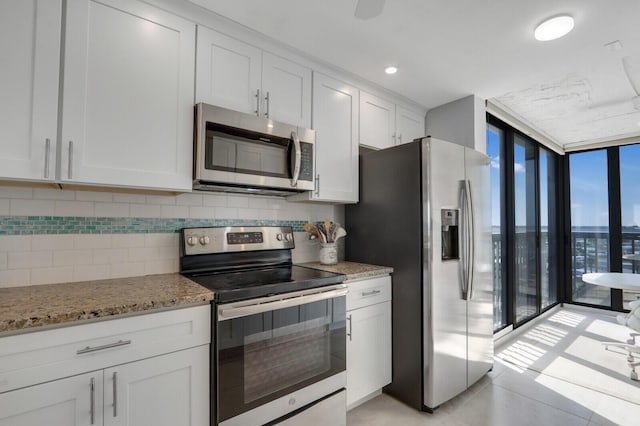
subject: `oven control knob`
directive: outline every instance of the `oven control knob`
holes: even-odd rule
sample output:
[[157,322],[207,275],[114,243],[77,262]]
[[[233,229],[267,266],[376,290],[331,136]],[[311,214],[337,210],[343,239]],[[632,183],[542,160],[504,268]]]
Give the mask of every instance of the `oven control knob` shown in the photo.
[[201,236],[199,240],[200,244],[204,246],[208,244],[209,244],[210,240],[211,239],[207,236]]
[[293,234],[291,233],[287,233],[286,235],[285,233],[285,237],[286,241],[290,241],[289,242],[293,241]]
[[284,237],[282,233],[279,233],[276,235],[276,239],[279,241],[283,241]]
[[198,240],[197,237],[193,236],[189,236],[186,241],[189,246],[194,246],[196,245]]

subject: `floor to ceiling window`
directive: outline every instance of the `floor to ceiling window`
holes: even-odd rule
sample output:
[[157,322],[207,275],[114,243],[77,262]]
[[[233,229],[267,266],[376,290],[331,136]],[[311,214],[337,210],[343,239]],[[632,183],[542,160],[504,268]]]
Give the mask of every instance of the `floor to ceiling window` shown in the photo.
[[506,274],[505,265],[502,261],[503,251],[506,247],[506,234],[503,229],[505,222],[503,217],[504,207],[504,174],[505,170],[504,163],[505,135],[503,130],[488,123],[487,128],[487,155],[491,158],[490,179],[491,190],[492,228],[493,279],[494,285],[494,330],[500,330],[509,324],[507,306],[508,296],[507,287],[504,283]]
[[[619,147],[620,174],[620,184],[622,251],[622,271],[628,273],[640,273],[640,144]],[[629,302],[640,298],[640,292],[623,291],[623,309],[629,309]]]
[[581,280],[582,274],[596,272],[606,272],[610,271],[609,256],[609,215],[608,168],[607,149],[570,154],[569,159],[570,186],[571,226],[571,258],[572,300],[576,302],[611,307],[610,289],[585,283]]
[[560,157],[555,153],[546,149],[535,141],[492,116],[488,116],[487,133],[487,153],[491,158],[491,177],[493,230],[494,282],[494,326],[496,331],[510,325],[517,327],[558,302],[558,282],[560,270],[558,266],[559,223],[558,194],[556,189],[559,185],[558,176]]
[[640,273],[640,144],[619,146],[588,151],[569,153],[568,158],[571,219],[571,302],[605,307],[616,310],[629,309],[629,302],[640,298],[640,293],[596,286],[584,283],[581,278],[583,273],[598,272],[613,272]]

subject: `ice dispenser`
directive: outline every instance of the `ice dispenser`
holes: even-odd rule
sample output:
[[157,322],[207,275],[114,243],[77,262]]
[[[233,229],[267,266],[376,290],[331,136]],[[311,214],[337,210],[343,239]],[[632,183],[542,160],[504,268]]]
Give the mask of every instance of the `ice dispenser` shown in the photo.
[[459,211],[456,209],[441,209],[441,220],[442,250],[442,260],[459,259],[459,240],[458,236],[459,222]]

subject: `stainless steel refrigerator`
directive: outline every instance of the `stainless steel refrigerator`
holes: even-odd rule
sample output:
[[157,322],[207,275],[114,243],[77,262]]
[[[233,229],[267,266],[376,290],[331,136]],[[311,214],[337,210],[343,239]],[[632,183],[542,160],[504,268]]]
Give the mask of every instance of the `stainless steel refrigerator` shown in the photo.
[[346,260],[393,267],[392,333],[393,349],[393,381],[383,390],[417,409],[430,411],[467,389],[493,367],[493,300],[491,218],[489,175],[490,160],[486,155],[462,146],[430,138],[423,138],[409,143],[378,151],[371,151],[360,155],[360,203],[346,207]]

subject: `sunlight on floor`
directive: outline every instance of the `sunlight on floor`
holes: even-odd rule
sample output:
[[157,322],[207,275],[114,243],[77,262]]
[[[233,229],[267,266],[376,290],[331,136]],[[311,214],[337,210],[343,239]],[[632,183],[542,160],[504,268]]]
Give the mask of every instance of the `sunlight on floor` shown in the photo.
[[512,363],[518,366],[526,368],[533,364],[537,360],[547,352],[544,350],[526,342],[518,340],[501,351],[497,356],[498,358]]
[[576,327],[586,318],[584,315],[573,312],[569,312],[564,310],[556,313],[547,320],[549,321],[559,323],[572,327]]
[[540,373],[534,381],[559,395],[576,403],[587,407],[599,416],[615,424],[633,424],[635,419],[640,412],[640,406],[632,404],[628,402],[604,395],[598,392],[561,380]]
[[547,325],[542,324],[537,326],[525,334],[524,337],[539,342],[548,346],[554,346],[565,337],[568,333],[560,329]]

